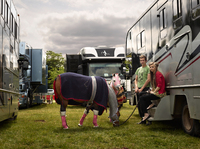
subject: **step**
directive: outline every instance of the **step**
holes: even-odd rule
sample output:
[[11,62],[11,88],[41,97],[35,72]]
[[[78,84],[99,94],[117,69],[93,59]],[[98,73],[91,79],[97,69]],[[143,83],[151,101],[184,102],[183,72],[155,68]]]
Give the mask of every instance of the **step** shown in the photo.
[[153,107],[155,108],[150,108],[152,109],[148,110],[148,114],[149,114],[153,117],[154,117],[157,107]]

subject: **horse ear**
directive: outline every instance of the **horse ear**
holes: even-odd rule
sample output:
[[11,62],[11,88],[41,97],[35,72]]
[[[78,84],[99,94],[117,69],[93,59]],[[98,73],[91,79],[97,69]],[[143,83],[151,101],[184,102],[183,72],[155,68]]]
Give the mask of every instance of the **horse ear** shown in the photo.
[[112,76],[115,77],[115,74],[113,72]]

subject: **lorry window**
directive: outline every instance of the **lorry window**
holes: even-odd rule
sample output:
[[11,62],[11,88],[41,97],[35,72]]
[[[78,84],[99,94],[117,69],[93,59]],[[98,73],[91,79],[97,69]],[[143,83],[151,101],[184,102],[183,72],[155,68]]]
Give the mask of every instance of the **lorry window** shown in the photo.
[[192,10],[192,18],[195,19],[199,17],[200,15],[200,6],[199,8],[200,4],[200,0],[191,0]]
[[141,34],[141,39],[142,47],[144,47],[146,42],[145,35],[145,31],[142,31]]
[[[137,43],[138,53],[144,53],[145,51],[142,50],[144,49],[140,49],[146,46],[145,45],[146,40],[145,35],[145,31],[144,30],[138,34],[136,40],[137,38]],[[141,52],[141,51],[142,51],[143,52]]]
[[5,31],[3,31],[3,37],[4,35],[3,44],[3,65],[8,68],[10,68],[10,50],[9,46],[10,48],[9,43],[9,38]]
[[126,53],[127,55],[131,53],[132,51],[132,43],[131,45],[132,41],[132,35],[130,34],[132,34],[131,30],[128,34],[127,41],[126,40],[127,44],[126,42],[127,49]]
[[181,0],[174,0],[173,2],[173,6],[174,20],[175,20],[180,17],[182,16],[181,2]]
[[10,69],[14,70],[13,69],[13,46],[10,45]]
[[159,15],[160,17],[159,16],[160,20],[160,38],[162,39],[166,37],[167,35],[167,29],[166,31],[167,25],[166,10],[165,8],[161,10]]
[[137,49],[140,49],[141,48],[141,44],[140,37],[141,39],[140,34],[138,34],[136,39],[137,41]]
[[200,0],[191,0],[192,5],[192,9],[193,8],[197,7],[200,3]]
[[89,64],[89,76],[98,76],[107,77],[111,77],[113,73],[119,73],[122,71],[119,68],[121,67],[121,63],[93,63]]
[[174,0],[173,3],[173,18],[174,26],[173,24],[174,29],[176,29],[182,26],[182,4],[181,0]]

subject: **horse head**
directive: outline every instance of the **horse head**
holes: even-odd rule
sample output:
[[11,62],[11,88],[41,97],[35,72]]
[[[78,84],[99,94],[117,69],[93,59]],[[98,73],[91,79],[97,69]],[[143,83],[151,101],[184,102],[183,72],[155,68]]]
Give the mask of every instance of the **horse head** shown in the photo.
[[121,86],[121,79],[118,73],[114,74],[113,73],[110,85],[114,90],[115,92],[119,91],[119,90]]
[[125,95],[124,94],[124,89],[122,85],[121,84],[121,79],[118,73],[112,75],[112,79],[110,85],[113,89],[114,90],[117,97],[118,103],[120,105],[122,105],[124,100],[126,99]]
[[111,117],[111,121],[112,121],[114,127],[116,127],[120,125],[119,122],[119,120],[120,114],[118,110],[117,113]]

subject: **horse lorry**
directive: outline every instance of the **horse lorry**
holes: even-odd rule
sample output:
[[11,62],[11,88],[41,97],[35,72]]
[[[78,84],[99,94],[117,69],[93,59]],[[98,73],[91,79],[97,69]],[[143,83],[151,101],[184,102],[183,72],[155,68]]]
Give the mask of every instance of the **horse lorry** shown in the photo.
[[[122,80],[122,84],[124,88],[125,92],[126,96],[127,95],[127,91],[130,91],[129,85],[126,84],[130,83],[130,80],[126,81],[125,81],[124,77],[121,73],[121,68],[122,62],[125,57],[125,51],[123,47],[115,47],[111,48],[104,46],[101,46],[97,47],[86,47],[82,48],[78,54],[66,54],[66,61],[65,68],[66,72],[72,72],[81,74],[89,76],[100,76],[104,78],[109,82],[111,81],[112,75],[114,73],[119,73]],[[127,89],[126,85],[127,86],[129,87]]]
[[[134,92],[134,85],[135,71],[139,66],[139,60],[138,56],[141,54],[146,54],[148,63],[153,61],[159,63],[159,70],[164,75],[166,83],[167,96],[163,97],[160,101],[157,106],[149,111],[151,118],[148,120],[155,121],[173,120],[177,118],[182,121],[182,126],[185,132],[191,135],[200,135],[200,72],[199,68],[200,62],[200,4],[199,0],[156,0],[139,18],[128,31],[126,37],[126,44],[125,48],[127,61],[132,61],[132,73],[128,74],[132,79],[132,92]],[[135,97],[133,93],[132,100],[134,102]]]
[[0,17],[1,21],[0,26],[0,37],[1,35],[0,42],[0,74],[0,121],[2,121],[11,118],[15,119],[16,118],[18,114],[19,98],[19,75],[18,64],[17,60],[19,56],[19,46],[20,38],[19,34],[20,26],[20,18],[12,0],[3,0],[0,4],[0,8],[1,12]]
[[20,74],[19,87],[20,95],[19,101],[20,107],[24,106],[28,107],[34,104],[40,104],[44,103],[45,99],[45,94],[47,93],[48,83],[48,67],[46,64],[46,53],[41,49],[32,49],[32,47],[25,42],[20,42],[19,51],[19,60],[18,60],[21,73]]
[[[114,73],[121,73],[121,69],[122,61],[125,57],[125,51],[123,47],[109,48],[110,47],[100,46],[98,47],[86,47],[82,48],[78,54],[66,54],[66,64],[65,66],[66,72],[72,72],[81,74],[89,76],[100,76],[104,78],[109,82],[111,80],[113,72]],[[123,75],[119,75],[121,76],[125,84],[126,83]]]

